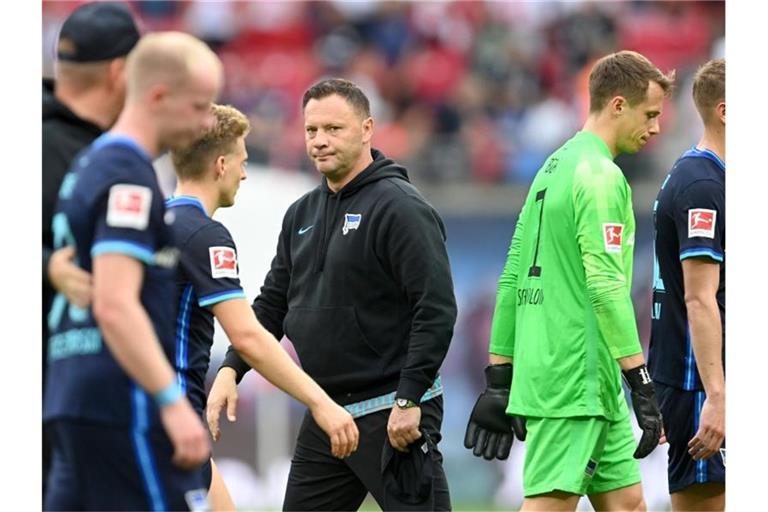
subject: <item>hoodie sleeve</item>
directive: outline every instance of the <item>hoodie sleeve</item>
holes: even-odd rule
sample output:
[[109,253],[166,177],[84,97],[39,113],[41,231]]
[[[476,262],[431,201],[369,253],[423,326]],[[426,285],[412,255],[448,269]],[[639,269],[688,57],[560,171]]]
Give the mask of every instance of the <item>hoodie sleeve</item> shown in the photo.
[[[290,207],[285,214],[281,231],[279,236],[276,254],[272,260],[270,269],[261,288],[260,293],[253,302],[252,308],[258,320],[277,340],[281,340],[283,336],[283,321],[287,313],[287,293],[290,280],[290,244],[291,222],[294,208]],[[236,381],[239,383],[250,367],[239,355],[237,351],[230,344],[221,367],[229,367],[234,369],[237,375]]]
[[393,277],[403,292],[413,313],[405,365],[401,370],[397,396],[419,402],[421,397],[432,384],[445,357],[452,337],[457,311],[449,262],[445,242],[445,230],[442,222],[435,210],[420,197],[406,195],[392,202],[389,206],[384,225],[377,242],[392,271]]
[[43,132],[42,155],[42,187],[43,191],[42,208],[42,234],[43,256],[43,282],[51,287],[48,272],[48,265],[50,257],[54,251],[53,244],[52,219],[57,205],[59,189],[69,166],[69,161],[59,141],[59,135],[50,128],[44,127]]

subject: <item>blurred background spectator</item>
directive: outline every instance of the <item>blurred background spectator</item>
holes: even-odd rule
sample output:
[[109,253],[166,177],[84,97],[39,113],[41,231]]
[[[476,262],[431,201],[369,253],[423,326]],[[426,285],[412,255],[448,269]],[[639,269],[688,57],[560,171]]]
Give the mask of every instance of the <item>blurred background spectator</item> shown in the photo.
[[[468,415],[482,384],[497,278],[502,269],[516,218],[531,179],[547,155],[581,127],[588,109],[587,79],[595,58],[620,49],[639,50],[663,70],[677,69],[677,90],[665,105],[661,133],[642,152],[617,158],[633,189],[637,226],[633,293],[642,343],[647,344],[650,326],[650,287],[653,261],[651,207],[661,181],[679,154],[698,141],[702,131],[691,98],[691,76],[707,59],[724,56],[725,2],[709,1],[428,2],[360,1],[287,2],[179,1],[150,0],[129,2],[145,30],[183,30],[206,40],[223,59],[227,82],[220,100],[248,113],[253,128],[248,138],[249,176],[238,197],[238,207],[219,216],[230,228],[240,248],[244,285],[251,298],[257,293],[269,264],[285,207],[319,181],[305,154],[300,103],[304,89],[323,77],[338,76],[356,81],[370,97],[375,123],[374,146],[407,166],[412,180],[444,217],[459,309],[455,338],[443,368],[446,393],[443,453],[456,509],[516,508],[521,502],[522,447],[517,445],[506,463],[489,463],[472,457],[461,445]],[[239,506],[250,508],[280,507],[287,473],[286,460],[303,410],[251,372],[242,385],[239,423],[224,426],[224,438],[215,447],[220,467]],[[669,508],[665,474],[666,449],[662,447],[641,463],[649,510]],[[81,2],[43,1],[43,76],[51,76],[56,35],[65,17]],[[214,348],[213,371],[227,345],[222,338]],[[163,162],[165,190],[173,189],[173,176]]]
[[[315,172],[304,157],[299,102],[303,90],[323,76],[344,76],[361,84],[372,99],[377,128],[376,146],[407,165],[416,182],[502,183],[528,183],[543,159],[579,126],[588,107],[586,80],[594,59],[619,48],[634,49],[646,55],[663,70],[676,69],[683,80],[712,53],[724,35],[724,2],[386,2],[296,2],[174,1],[152,0],[131,2],[146,30],[180,29],[201,37],[223,56],[228,81],[222,99],[249,114],[254,127],[248,140],[252,163],[311,173]],[[678,141],[663,136],[650,149],[621,161],[631,179],[657,179],[677,152]],[[56,28],[77,2],[43,2],[44,70],[51,71]],[[667,131],[678,124],[676,102],[671,102],[661,123]],[[677,133],[684,139],[696,138],[695,123]]]

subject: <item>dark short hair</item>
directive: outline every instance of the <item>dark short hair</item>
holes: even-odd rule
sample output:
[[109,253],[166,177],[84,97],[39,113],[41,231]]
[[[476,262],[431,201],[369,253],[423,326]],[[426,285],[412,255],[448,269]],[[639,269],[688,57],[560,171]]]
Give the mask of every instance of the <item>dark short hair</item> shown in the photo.
[[695,74],[693,86],[693,97],[696,107],[704,121],[707,121],[711,114],[710,110],[720,102],[725,100],[725,59],[713,59],[701,66]]
[[348,102],[361,117],[366,118],[371,116],[370,111],[370,104],[368,98],[356,84],[348,80],[339,78],[333,78],[321,81],[310,87],[304,94],[302,102],[302,108],[303,110],[311,99],[321,99],[335,94],[340,96]]
[[603,109],[610,99],[618,95],[625,97],[630,104],[634,106],[645,100],[649,82],[656,82],[662,89],[667,97],[671,93],[674,85],[675,75],[674,69],[665,75],[644,56],[634,51],[622,51],[605,56],[598,61],[592,69],[589,78],[590,112],[597,112]]

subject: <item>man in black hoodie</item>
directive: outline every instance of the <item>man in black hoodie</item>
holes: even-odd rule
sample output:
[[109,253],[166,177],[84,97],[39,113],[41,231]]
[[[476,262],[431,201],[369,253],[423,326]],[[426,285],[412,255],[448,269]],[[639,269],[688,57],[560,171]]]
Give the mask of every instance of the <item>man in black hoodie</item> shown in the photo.
[[[415,507],[427,510],[450,510],[450,496],[438,449],[443,410],[442,387],[438,372],[450,344],[457,310],[445,241],[445,229],[439,216],[409,181],[406,170],[371,147],[373,126],[368,99],[354,83],[334,78],[312,86],[303,97],[305,140],[308,155],[324,178],[319,186],[291,205],[285,215],[275,257],[260,293],[252,305],[260,322],[279,340],[285,334],[295,346],[304,369],[336,401],[346,407],[356,419],[360,435],[358,451],[341,461],[330,454],[330,445],[309,414],[305,415],[291,467],[284,503],[284,510],[357,510],[369,491],[384,510],[394,507],[389,488],[385,489],[380,468],[384,442],[403,453],[425,433],[433,443],[434,471],[432,498]],[[232,420],[237,396],[235,387],[249,367],[231,347],[212,387],[208,402],[209,423],[216,420],[225,406]]]
[[[63,293],[71,303],[84,307],[90,302],[90,275],[73,263],[74,251],[70,246],[53,252],[52,219],[61,183],[76,154],[88,145],[114,123],[123,106],[125,96],[124,73],[125,57],[139,39],[139,33],[133,16],[125,4],[94,2],[78,7],[63,23],[58,42],[55,81],[44,78],[42,92],[42,243],[43,247],[42,276],[42,351],[43,389],[45,389],[48,330],[47,317],[56,291]],[[43,444],[43,490],[49,464],[49,447],[44,433]]]

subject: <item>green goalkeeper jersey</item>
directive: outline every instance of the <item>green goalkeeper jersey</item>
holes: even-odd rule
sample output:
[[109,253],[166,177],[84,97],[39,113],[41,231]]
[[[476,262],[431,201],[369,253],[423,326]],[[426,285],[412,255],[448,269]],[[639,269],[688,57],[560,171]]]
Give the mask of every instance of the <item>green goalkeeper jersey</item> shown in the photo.
[[536,175],[518,220],[498,288],[489,352],[512,357],[514,371],[508,413],[526,416],[547,417],[601,416],[611,420],[618,418],[620,400],[624,400],[619,367],[616,359],[641,352],[630,292],[635,230],[630,187],[603,140],[591,132],[580,131],[549,157]]

